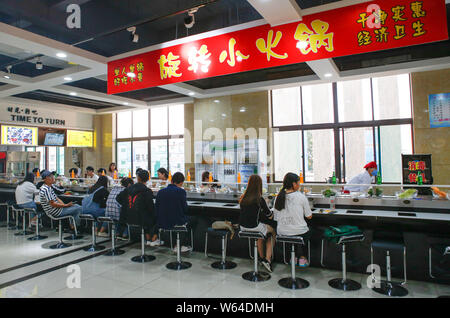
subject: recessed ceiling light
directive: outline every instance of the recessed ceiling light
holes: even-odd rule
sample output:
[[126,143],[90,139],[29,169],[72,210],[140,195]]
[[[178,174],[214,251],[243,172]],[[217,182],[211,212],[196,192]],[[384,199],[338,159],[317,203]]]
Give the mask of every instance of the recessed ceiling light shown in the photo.
[[222,113],[222,117],[226,117],[228,116],[224,113]]
[[57,57],[62,58],[66,58],[67,56],[68,55],[62,52],[58,52],[56,55]]
[[218,100],[214,100],[214,103],[220,103],[220,101]]
[[334,76],[330,73],[325,73],[324,76],[328,78]]
[[135,78],[136,76],[136,74],[132,72],[129,72],[128,71],[127,76],[131,78]]
[[129,105],[129,103],[127,102],[123,102],[123,105]]
[[193,92],[189,92],[188,95],[193,96],[196,94]]
[[70,92],[71,97],[72,96],[76,96],[78,94],[75,92]]
[[246,110],[246,108],[245,107],[241,107],[240,110],[240,112],[245,112]]
[[9,79],[10,79],[10,76],[6,75],[4,75],[4,78]]
[[67,81],[72,81],[72,78],[70,77],[64,77],[64,80]]

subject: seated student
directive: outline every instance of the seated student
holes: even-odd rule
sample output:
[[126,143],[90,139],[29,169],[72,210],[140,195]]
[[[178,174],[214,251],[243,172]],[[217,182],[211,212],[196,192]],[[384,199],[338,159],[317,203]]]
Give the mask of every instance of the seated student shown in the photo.
[[113,184],[114,180],[113,178],[106,173],[106,169],[102,168],[99,168],[97,172],[98,176],[106,176],[108,179],[108,184],[111,185]]
[[106,202],[109,195],[108,186],[108,180],[106,176],[100,176],[98,180],[88,191],[89,195],[82,200],[83,214],[90,214],[96,218],[100,216],[104,216],[105,214]]
[[[40,197],[40,202],[45,213],[54,217],[60,217],[69,215],[73,216],[77,225],[81,224],[80,223],[79,215],[82,211],[82,207],[79,205],[72,202],[66,204],[57,197],[54,190],[52,186],[55,181],[55,177],[50,171],[44,170],[41,174],[41,176],[44,181],[44,183],[40,189],[39,195]],[[72,224],[71,226],[72,230],[73,228]]]
[[[155,204],[156,208],[157,222],[157,228],[169,229],[175,226],[181,226],[186,225],[188,232],[195,226],[196,219],[188,216],[187,213],[188,207],[186,197],[186,192],[183,188],[183,184],[185,179],[183,174],[177,171],[172,177],[171,183],[165,188],[158,191]],[[189,235],[185,235],[182,242],[181,251],[186,252],[192,249],[189,245]],[[173,250],[176,251],[176,246]]]
[[[15,196],[17,205],[21,208],[31,208],[36,210],[37,206],[34,200],[34,196],[39,193],[39,191],[34,184],[34,173],[28,173],[24,179],[17,186],[15,192]],[[33,213],[30,226],[36,224],[36,217]]]
[[146,184],[149,179],[149,172],[141,169],[137,174],[137,182],[118,194],[116,200],[122,204],[126,202],[127,208],[121,211],[119,223],[125,224],[142,225],[144,228],[146,240],[150,242],[151,235],[151,231],[155,224],[155,211],[153,199],[153,191],[147,187]]
[[[274,206],[274,215],[277,222],[277,232],[279,235],[292,236],[301,236],[308,240],[310,236],[309,228],[304,218],[311,219],[312,217],[312,212],[308,200],[302,193],[298,191],[300,187],[300,179],[298,175],[293,173],[287,173],[283,180],[283,186],[276,198]],[[296,245],[297,257],[296,262],[298,266],[304,267],[308,266],[308,261],[305,256],[302,246]],[[302,256],[298,259],[298,255]]]
[[93,179],[96,183],[99,178],[100,177],[93,172],[95,171],[94,168],[92,166],[88,166],[86,169],[86,177],[89,179]]
[[69,174],[69,178],[73,177],[72,176],[72,171],[73,173],[75,178],[79,178],[80,176],[80,170],[77,168],[70,168],[68,172]]
[[159,179],[165,181],[167,181],[169,176],[169,172],[164,168],[160,168],[157,170],[158,178]]
[[[260,262],[269,272],[273,271],[271,260],[272,256],[272,249],[274,242],[274,238],[275,234],[273,222],[270,221],[273,217],[273,213],[268,207],[266,202],[262,196],[262,178],[258,175],[251,175],[248,181],[247,187],[239,202],[241,212],[239,218],[240,229],[243,231],[256,231],[262,233],[267,239],[257,239],[258,251]],[[266,244],[266,252],[264,258],[264,241]]]
[[[114,220],[120,220],[121,211],[126,208],[127,202],[119,202],[116,200],[118,195],[122,192],[127,188],[134,184],[134,181],[130,178],[122,178],[120,184],[120,185],[115,186],[111,191],[107,199],[106,204],[105,216],[113,219]],[[128,235],[128,231],[127,227],[121,224],[118,224],[118,228],[116,230],[117,238],[126,240]],[[103,224],[98,234],[100,236],[105,236],[101,233],[106,233],[107,224]]]
[[115,175],[115,172],[118,177],[118,173],[117,168],[115,163],[110,163],[108,170],[108,176],[111,176],[109,177],[114,178],[114,173]]
[[32,171],[33,174],[36,179],[37,177],[37,176],[38,170],[40,174],[39,168],[34,168]]

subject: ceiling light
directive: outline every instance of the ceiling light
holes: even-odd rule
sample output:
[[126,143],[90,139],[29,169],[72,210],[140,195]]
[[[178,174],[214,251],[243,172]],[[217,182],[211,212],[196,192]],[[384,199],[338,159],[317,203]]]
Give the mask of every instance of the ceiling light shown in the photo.
[[240,110],[240,112],[245,112],[246,110],[246,108],[245,107],[241,107]]
[[326,73],[325,72],[324,77],[327,77],[328,78],[333,76],[332,73]]
[[128,71],[127,76],[131,78],[135,78],[136,76],[136,74],[132,72],[129,72]]
[[193,96],[196,94],[193,92],[189,92],[188,94],[189,96]]
[[64,77],[64,80],[67,81],[72,81],[72,78],[70,77]]
[[130,40],[135,43],[137,43],[139,40],[139,36],[140,35],[136,34],[136,27],[134,26],[132,27],[127,28],[127,31],[131,32],[130,36]]
[[224,113],[222,113],[222,117],[226,117],[228,116]]
[[62,52],[58,52],[56,55],[57,57],[62,58],[66,58],[67,56],[68,55]]
[[220,101],[218,100],[214,100],[214,103],[220,103]]
[[127,102],[123,102],[123,106],[124,105],[126,106],[130,104]]
[[10,79],[10,76],[6,75],[4,75],[4,78],[9,79]]
[[75,92],[70,92],[70,95],[73,96],[77,96],[77,93]]
[[193,8],[195,9],[188,10],[188,16],[184,18],[184,21],[185,27],[189,29],[193,27],[195,23],[195,18],[194,14],[198,11],[198,8]]

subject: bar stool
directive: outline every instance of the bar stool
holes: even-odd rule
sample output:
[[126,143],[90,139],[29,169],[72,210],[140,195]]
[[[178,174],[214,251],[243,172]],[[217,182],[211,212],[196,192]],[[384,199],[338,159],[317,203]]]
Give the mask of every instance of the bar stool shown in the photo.
[[[432,244],[429,244],[429,249],[428,253],[429,261],[429,274],[430,278],[435,279],[450,279],[450,266],[441,267],[437,266],[433,266],[432,261],[432,253],[433,251],[440,255],[440,262],[441,264],[446,261],[447,263],[450,262],[450,245],[443,243],[436,243]],[[433,268],[439,271],[433,274]],[[442,239],[441,237],[437,239]]]
[[22,230],[14,234],[16,236],[24,236],[33,234],[33,232],[27,230],[26,227],[26,215],[29,215],[34,212],[34,209],[27,209],[19,208],[16,204],[13,208],[16,214],[16,225],[18,228],[18,214],[20,213],[22,216]]
[[28,209],[30,210],[30,216],[31,214],[31,213],[35,213],[37,215],[37,219],[35,229],[35,235],[31,237],[27,238],[27,239],[31,241],[40,240],[48,238],[48,236],[44,236],[40,235],[40,231],[39,227],[42,214],[42,212],[39,212],[34,209]]
[[[283,261],[285,258],[285,244],[288,243],[292,245],[291,250],[291,277],[282,278],[277,283],[282,287],[295,290],[300,289],[306,288],[310,285],[308,281],[300,278],[296,278],[295,271],[295,244],[301,245],[305,245],[304,238],[301,236],[290,236],[276,235],[276,241],[283,243]],[[308,246],[309,260],[310,258],[310,243],[308,239]]]
[[[171,262],[166,265],[166,268],[173,270],[182,270],[190,268],[192,265],[191,263],[182,261],[181,256],[181,250],[180,233],[182,232],[186,232],[187,234],[187,227],[185,226],[175,226],[172,228],[166,229],[162,229],[162,231],[166,232],[166,231],[170,233],[170,237],[173,231],[174,232],[175,232],[177,237],[176,241],[177,247],[177,259],[175,262]],[[191,238],[191,243],[192,241],[192,236]]]
[[[371,264],[374,264],[373,257],[373,249],[375,248],[386,251],[386,264],[387,280],[379,282],[380,286],[379,288],[375,287],[371,289],[375,291],[375,292],[389,296],[396,296],[400,297],[408,295],[408,290],[400,285],[405,285],[407,280],[406,273],[406,247],[404,243],[403,238],[393,233],[379,232],[374,232],[374,238],[371,244]],[[403,250],[403,261],[404,281],[400,283],[393,282],[391,276],[391,271],[390,252],[393,250]]]
[[[246,238],[250,240],[254,238],[254,258],[253,256],[254,262],[254,271],[247,272],[242,275],[243,279],[255,282],[268,281],[271,277],[269,273],[263,272],[258,272],[258,259],[257,240],[266,238],[261,232],[251,231],[239,231],[238,235],[240,239],[241,238]],[[251,258],[251,252],[250,255]]]
[[49,214],[47,214],[48,217],[53,220],[58,221],[58,224],[59,242],[56,244],[49,246],[50,249],[59,249],[66,248],[72,246],[72,244],[63,242],[62,220],[68,219],[69,221],[72,220],[74,224],[75,229],[75,233],[77,231],[75,219],[71,216],[70,215],[61,217],[55,217]]
[[[10,230],[18,229],[14,223],[11,223],[10,219],[10,215],[13,210],[13,206],[15,205],[15,201],[13,201],[9,200],[8,202],[7,200],[7,227],[8,225],[7,229]],[[17,221],[16,222],[17,224]]]
[[108,227],[110,224],[111,231],[112,247],[110,251],[103,255],[110,256],[112,256],[121,255],[125,253],[125,251],[118,248],[116,248],[115,244],[116,242],[115,227],[117,223],[116,221],[109,217],[98,217],[98,221],[102,223],[108,223]]
[[91,221],[92,225],[91,229],[92,237],[92,242],[91,246],[89,246],[82,249],[85,251],[90,252],[94,252],[102,250],[106,248],[105,246],[99,245],[96,242],[95,224],[96,220],[91,214],[80,214],[79,216],[80,220],[85,220],[86,222]]
[[9,226],[9,212],[8,203],[6,202],[2,202],[4,203],[0,203],[0,210],[3,207],[5,207],[6,211],[7,218],[6,222],[2,222],[0,225],[0,228],[7,227]]
[[210,235],[216,237],[221,237],[222,243],[222,257],[221,261],[217,261],[211,264],[211,267],[217,269],[232,269],[236,267],[238,265],[235,263],[230,261],[226,261],[227,238],[230,231],[228,230],[220,229],[215,229],[211,227],[209,227],[206,232],[205,237],[205,256],[208,257],[207,251],[208,241],[208,235]]
[[[129,224],[129,226],[135,226],[135,227],[139,226],[141,229],[141,255],[136,256],[131,258],[131,261],[141,263],[150,262],[156,259],[156,257],[152,255],[146,255],[145,252],[145,234],[144,227],[139,225]],[[131,236],[131,232],[129,232],[130,237]]]
[[[364,241],[365,237],[363,233],[359,234],[355,234],[347,235],[340,236],[336,244],[342,246],[342,278],[337,278],[331,279],[328,283],[330,287],[341,290],[346,291],[355,291],[361,289],[361,284],[353,280],[347,278],[346,261],[346,244],[348,243],[359,242]],[[323,267],[323,245],[324,239],[322,239],[321,259],[321,263]]]

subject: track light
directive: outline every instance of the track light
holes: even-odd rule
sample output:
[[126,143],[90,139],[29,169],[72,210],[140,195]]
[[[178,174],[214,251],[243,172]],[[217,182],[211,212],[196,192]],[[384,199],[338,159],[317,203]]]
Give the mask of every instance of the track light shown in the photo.
[[35,65],[37,70],[42,70],[43,68],[43,63],[41,62],[39,56],[36,61],[36,64]]
[[135,27],[131,27],[127,28],[127,31],[131,32],[130,36],[130,40],[135,43],[137,43],[139,40],[139,36],[140,35],[136,34],[136,27],[134,26]]
[[188,16],[184,18],[184,21],[185,27],[189,29],[193,27],[195,23],[195,18],[194,14],[198,11],[198,8],[195,8],[188,11]]

